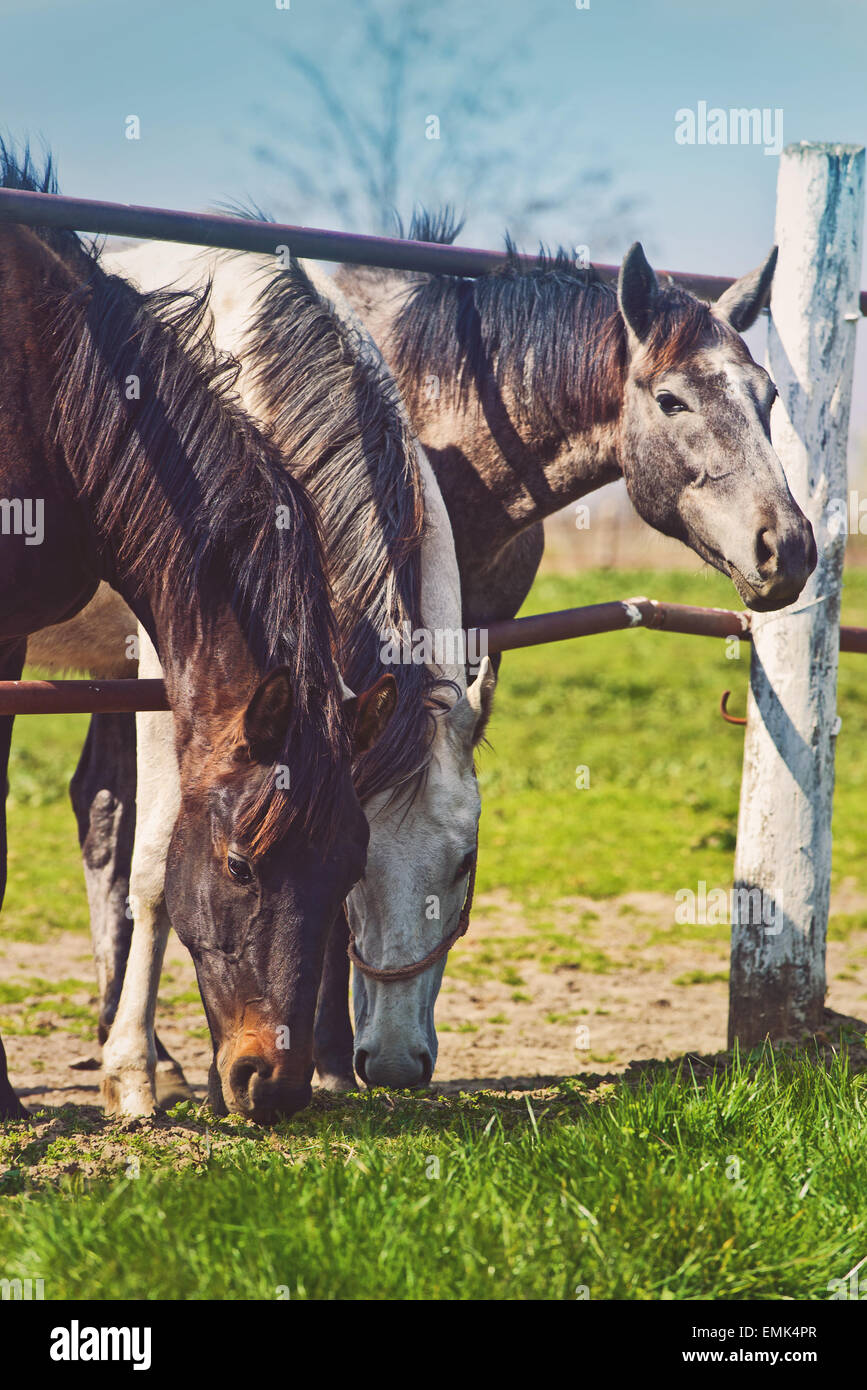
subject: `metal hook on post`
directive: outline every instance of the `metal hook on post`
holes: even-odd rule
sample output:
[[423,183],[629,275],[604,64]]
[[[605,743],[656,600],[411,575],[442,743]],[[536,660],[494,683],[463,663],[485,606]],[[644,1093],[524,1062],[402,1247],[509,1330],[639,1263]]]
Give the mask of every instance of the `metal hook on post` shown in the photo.
[[729,690],[725,690],[721,698],[720,705],[720,712],[724,720],[731,724],[745,726],[747,722],[746,717],[737,717],[728,713],[727,708],[728,699],[732,692]]

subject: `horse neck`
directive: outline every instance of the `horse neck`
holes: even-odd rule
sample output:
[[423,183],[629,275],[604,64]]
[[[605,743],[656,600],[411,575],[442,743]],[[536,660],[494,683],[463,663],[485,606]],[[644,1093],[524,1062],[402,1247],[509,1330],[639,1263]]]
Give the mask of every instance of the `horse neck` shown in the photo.
[[623,474],[618,457],[622,372],[612,358],[600,361],[599,369],[611,383],[610,399],[601,420],[589,419],[565,437],[558,437],[519,410],[514,399],[499,389],[490,366],[458,396],[445,385],[436,397],[428,379],[410,380],[400,374],[401,344],[394,325],[413,278],[407,274],[342,267],[337,277],[340,288],[366,323],[400,381],[413,425],[435,471],[450,517],[461,568],[481,551],[494,556],[521,532]]
[[[419,618],[421,626],[430,632],[457,632],[461,627],[461,583],[450,517],[436,477],[423,448],[416,438],[415,448],[424,495],[424,531],[421,546],[421,577],[419,601]],[[336,283],[334,276],[325,273],[316,262],[302,262],[305,272],[319,295],[326,302],[351,336],[356,351],[364,354],[375,363],[385,382],[393,382],[392,372],[369,328],[359,316],[355,305]],[[462,693],[466,685],[465,665],[435,666],[434,673],[437,678],[454,681]],[[395,406],[413,434],[413,422],[408,420],[401,397],[395,392]]]
[[[199,568],[189,555],[202,541],[184,530],[190,526],[174,508],[172,484],[166,482],[166,498],[153,491],[153,480],[161,476],[163,457],[143,449],[136,474],[131,476],[119,502],[99,511],[104,487],[91,472],[91,461],[102,453],[104,438],[95,439],[89,447],[75,428],[75,412],[67,419],[61,409],[56,442],[82,509],[88,514],[88,525],[102,577],[118,592],[141,623],[159,653],[180,747],[188,742],[194,728],[207,743],[214,740],[254,690],[269,664],[264,655],[271,647],[263,632],[246,631],[251,622],[241,618],[235,584],[234,548],[229,539],[219,540],[220,532],[208,543],[207,562]],[[204,533],[216,520],[206,497],[204,480],[191,477],[177,486],[203,489],[192,514]],[[142,566],[130,545],[130,526],[151,545],[158,533],[160,554]],[[264,519],[273,511],[272,500],[263,489],[259,511]],[[103,459],[104,477],[109,480],[114,470],[111,459]],[[253,440],[239,446],[256,454]],[[152,519],[151,535],[146,532],[143,517]],[[256,501],[248,495],[247,506],[254,510]],[[212,389],[203,383],[200,389],[206,394]],[[213,467],[221,466],[216,453]],[[239,415],[235,428],[242,431]]]
[[[89,382],[70,377],[67,354],[86,328],[87,294],[80,291],[87,262],[63,258],[28,229],[5,229],[0,242],[3,272],[9,288],[0,313],[0,358],[9,366],[0,384],[13,397],[18,428],[2,452],[5,471],[15,484],[46,498],[46,506],[67,515],[68,554],[63,554],[70,603],[98,577],[108,581],[143,624],[159,652],[165,672],[169,698],[179,722],[179,738],[195,724],[207,735],[225,724],[228,707],[237,710],[263,673],[253,652],[266,653],[270,644],[257,632],[249,645],[235,611],[232,555],[227,541],[222,564],[219,541],[210,547],[203,572],[194,579],[189,547],[197,542],[183,533],[183,517],[176,514],[171,485],[165,497],[155,484],[165,460],[145,451],[125,476],[121,491],[105,505],[116,466],[108,452],[129,447],[129,433],[119,429],[112,444],[86,400]],[[138,536],[140,548],[159,542],[160,555],[141,565],[130,535]],[[62,331],[58,327],[58,312],[64,301],[76,306]],[[174,485],[178,492],[195,484],[182,478]],[[262,516],[268,515],[270,499],[262,496]],[[179,585],[179,567],[187,568],[187,580]],[[44,570],[49,572],[54,556],[46,556]],[[204,500],[193,516],[206,514]]]
[[[462,609],[461,580],[451,522],[436,476],[422,448],[418,446],[419,467],[424,489],[425,529],[421,552],[421,592],[420,596],[421,624],[429,632],[458,633],[462,627]],[[460,695],[466,690],[466,669],[463,663],[457,664],[446,663],[435,667],[434,674],[439,678],[454,682]]]
[[141,623],[159,653],[169,704],[174,715],[179,750],[188,744],[194,731],[207,745],[216,743],[240,708],[245,705],[269,667],[280,663],[255,656],[268,648],[262,633],[248,632],[239,615],[232,580],[232,558],[227,547],[211,549],[206,569],[191,582],[172,582],[176,566],[182,563],[184,539],[179,529],[174,537],[166,536],[166,560],[140,573],[124,561],[128,541],[124,515],[99,530],[99,549],[106,577]]
[[[150,612],[136,612],[160,656],[169,704],[174,714],[177,740],[181,748],[189,742],[194,732],[208,745],[215,743],[242,706],[248,701],[264,671],[254,660],[228,599],[213,593],[204,596],[210,610],[204,623],[202,608],[191,612],[188,602],[178,605],[170,594],[164,592],[149,599]],[[200,602],[204,594],[197,584],[196,597]]]

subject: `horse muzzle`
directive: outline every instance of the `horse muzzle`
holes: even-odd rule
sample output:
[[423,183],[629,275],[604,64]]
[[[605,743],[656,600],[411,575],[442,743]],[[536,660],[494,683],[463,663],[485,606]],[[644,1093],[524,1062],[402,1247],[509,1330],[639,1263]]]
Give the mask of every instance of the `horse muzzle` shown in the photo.
[[354,1064],[356,1072],[367,1087],[386,1087],[394,1089],[410,1089],[425,1086],[430,1082],[433,1073],[434,1061],[427,1048],[421,1048],[417,1051],[400,1053],[370,1052],[362,1048],[355,1052]]
[[212,1104],[221,1102],[226,1111],[244,1116],[259,1124],[268,1125],[289,1117],[307,1106],[311,1101],[313,1067],[312,1056],[275,1048],[269,1041],[277,1031],[273,1029],[259,1029],[255,1031],[246,1030],[230,1044],[221,1048],[211,1069],[210,1087]]
[[265,1057],[249,1054],[241,1057],[232,1063],[227,1080],[222,1085],[230,1112],[243,1115],[258,1124],[271,1125],[300,1111],[310,1103],[312,1092],[310,1081],[300,1086],[291,1078],[279,1075]]

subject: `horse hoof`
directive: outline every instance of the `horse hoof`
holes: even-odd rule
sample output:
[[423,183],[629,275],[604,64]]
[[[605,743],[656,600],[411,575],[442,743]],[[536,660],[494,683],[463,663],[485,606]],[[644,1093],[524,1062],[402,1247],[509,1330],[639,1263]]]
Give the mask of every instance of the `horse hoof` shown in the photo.
[[167,1110],[180,1102],[194,1099],[194,1092],[186,1079],[180,1066],[173,1062],[156,1062],[155,1085],[156,1102],[159,1108]]
[[16,1123],[31,1123],[31,1117],[29,1111],[23,1107],[17,1098],[13,1097],[9,1102],[0,1103],[0,1121],[10,1121]]
[[138,1070],[116,1075],[104,1075],[101,1086],[106,1115],[118,1118],[149,1117],[153,1115],[156,1109],[153,1082],[148,1072]]

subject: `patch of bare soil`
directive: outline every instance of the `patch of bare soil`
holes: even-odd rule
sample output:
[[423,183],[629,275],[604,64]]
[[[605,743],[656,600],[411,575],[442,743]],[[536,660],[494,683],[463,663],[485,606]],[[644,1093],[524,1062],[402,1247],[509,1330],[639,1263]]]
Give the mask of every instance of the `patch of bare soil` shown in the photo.
[[[30,1109],[68,1104],[102,1106],[100,1049],[96,1039],[96,1003],[95,975],[88,936],[65,931],[42,943],[4,941],[0,934],[0,982],[25,983],[35,977],[40,983],[39,993],[21,1002],[4,1003],[0,994],[0,1018],[8,1025],[0,1028],[7,1054],[10,1079],[23,1104]],[[192,960],[175,935],[170,936],[159,998],[167,1002],[158,1007],[158,1032],[172,1055],[177,1058],[197,1095],[206,1096],[210,1048]],[[92,987],[77,990],[68,986],[75,981],[94,981]],[[83,1004],[92,1008],[92,1024],[77,1011]],[[60,986],[58,995],[43,993],[43,982]],[[196,996],[195,1002],[171,1002],[188,994]],[[75,1010],[76,1018],[63,1017]]]
[[[517,989],[497,978],[472,982],[446,975],[436,1015],[440,1048],[435,1080],[446,1090],[503,1084],[526,1085],[534,1078],[593,1073],[617,1074],[650,1061],[722,1053],[727,1043],[729,948],[725,928],[717,929],[718,940],[684,942],[673,939],[670,896],[637,892],[606,902],[572,900],[563,918],[574,923],[575,908],[596,912],[598,919],[591,931],[584,925],[576,930],[604,952],[614,965],[602,973],[564,967],[544,971],[531,959],[520,959],[516,965],[523,982]],[[849,1020],[845,1033],[854,1065],[867,1058],[863,1043],[867,1013],[867,931],[853,931],[845,941],[828,943],[826,1011],[828,1042],[843,1020]],[[502,905],[480,939],[465,938],[457,948],[471,959],[494,940],[525,932],[519,908]],[[836,911],[864,910],[849,897],[834,904]]]
[[[481,898],[468,935],[456,947],[436,1011],[440,1050],[435,1079],[441,1090],[533,1088],[561,1075],[614,1075],[658,1059],[718,1054],[726,1045],[728,948],[724,928],[709,931],[707,940],[683,940],[671,925],[671,897],[635,893],[603,903],[570,899],[553,916],[553,931],[588,948],[594,969],[577,968],[573,962],[543,964],[520,943],[529,930],[518,905],[494,893]],[[95,992],[87,983],[94,975],[87,937],[63,932],[47,943],[35,944],[0,940],[0,985],[40,981],[33,996],[0,1003],[0,1016],[13,1084],[26,1106],[101,1105],[99,1049],[95,1041]],[[156,1026],[166,1046],[182,1066],[198,1097],[205,1098],[210,1049],[191,961],[177,938],[170,938]],[[828,948],[828,1041],[837,1041],[841,1022],[856,1065],[860,1063],[867,1010],[867,930],[853,930],[845,941],[832,941]],[[838,912],[863,911],[864,903],[843,892],[833,904]],[[595,913],[596,921],[579,923],[584,912]],[[539,936],[539,956],[548,942]]]

